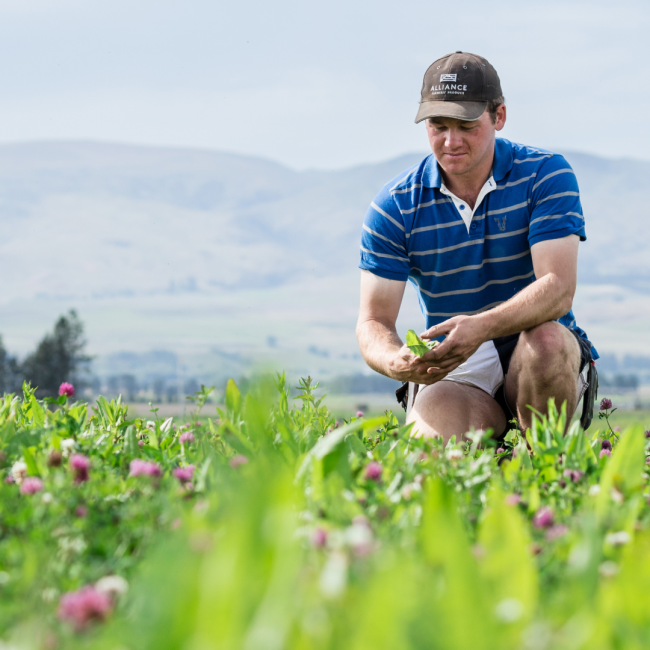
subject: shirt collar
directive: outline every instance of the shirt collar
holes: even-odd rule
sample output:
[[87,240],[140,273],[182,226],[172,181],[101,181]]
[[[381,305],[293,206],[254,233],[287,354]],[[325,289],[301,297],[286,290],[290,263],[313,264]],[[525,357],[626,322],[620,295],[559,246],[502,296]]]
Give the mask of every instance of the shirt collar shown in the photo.
[[[509,141],[498,137],[495,141],[495,150],[492,174],[494,181],[498,183],[505,177],[512,167],[513,163],[513,157]],[[439,167],[434,155],[430,154],[428,157],[423,170],[422,181],[423,185],[427,187],[440,189],[442,184],[442,178],[440,172]]]

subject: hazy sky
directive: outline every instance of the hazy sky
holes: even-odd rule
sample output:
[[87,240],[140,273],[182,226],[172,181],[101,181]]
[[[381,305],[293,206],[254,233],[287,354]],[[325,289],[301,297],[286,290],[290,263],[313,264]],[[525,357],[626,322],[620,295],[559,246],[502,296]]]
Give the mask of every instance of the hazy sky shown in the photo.
[[530,2],[510,1],[387,2],[383,0],[242,1],[170,0],[0,0],[0,142],[42,139],[88,139],[209,148],[266,156],[296,167],[332,168],[385,159],[407,151],[427,149],[423,125],[413,124],[424,70],[437,58],[455,50],[475,52],[487,57],[499,72],[509,111],[504,137],[542,147],[580,150],[608,156],[650,157],[650,121],[647,116],[650,97],[650,4],[647,0]]

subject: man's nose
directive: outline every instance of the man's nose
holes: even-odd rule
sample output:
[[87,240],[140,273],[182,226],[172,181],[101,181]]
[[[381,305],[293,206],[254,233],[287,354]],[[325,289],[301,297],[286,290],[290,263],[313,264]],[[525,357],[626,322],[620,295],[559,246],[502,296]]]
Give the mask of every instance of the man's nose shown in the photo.
[[457,129],[451,128],[447,130],[447,136],[445,142],[446,148],[454,150],[462,145],[462,139],[460,133]]

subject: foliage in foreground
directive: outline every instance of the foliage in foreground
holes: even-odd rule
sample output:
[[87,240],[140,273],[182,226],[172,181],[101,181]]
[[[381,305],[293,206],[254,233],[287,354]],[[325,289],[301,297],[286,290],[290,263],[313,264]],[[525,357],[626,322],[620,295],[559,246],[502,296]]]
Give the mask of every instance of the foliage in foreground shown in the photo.
[[650,646],[650,611],[645,604],[650,585],[650,527],[646,439],[641,429],[587,436],[574,424],[564,436],[565,415],[552,408],[548,417],[537,417],[525,440],[513,430],[502,447],[476,433],[447,445],[415,438],[390,415],[370,421],[359,416],[339,427],[314,393],[310,380],[301,383],[298,407],[294,407],[284,377],[260,382],[244,398],[232,381],[227,386],[225,411],[176,429],[171,421],[130,419],[121,402],[100,399],[95,410],[60,397],[57,410],[49,409],[27,388],[23,398],[5,396],[0,409],[0,440],[4,477],[0,489],[0,634],[7,648],[254,649],[515,649],[644,648]]

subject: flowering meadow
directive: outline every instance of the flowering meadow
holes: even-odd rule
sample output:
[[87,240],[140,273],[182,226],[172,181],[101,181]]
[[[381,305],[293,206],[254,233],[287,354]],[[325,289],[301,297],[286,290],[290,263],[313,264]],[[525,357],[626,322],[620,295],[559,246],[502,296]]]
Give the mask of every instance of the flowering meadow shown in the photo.
[[309,379],[301,380],[296,398],[283,375],[259,380],[244,397],[232,380],[227,385],[224,409],[209,413],[205,404],[210,389],[201,390],[194,415],[186,422],[131,417],[125,404],[100,398],[94,407],[74,401],[74,387],[62,384],[59,398],[39,401],[28,385],[21,396],[6,395],[0,404],[1,511],[0,526],[0,649],[197,650],[217,648],[255,650],[379,650],[638,649],[650,647],[650,528],[648,442],[642,428],[617,433],[608,426],[613,404],[602,403],[602,418],[586,435],[575,422],[564,436],[565,414],[551,407],[548,417],[537,417],[524,438],[514,429],[498,444],[479,432],[447,444],[412,437],[392,414],[370,420],[361,413],[336,423]]

